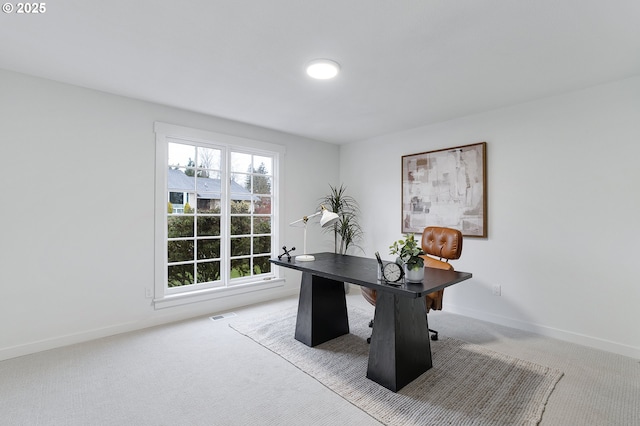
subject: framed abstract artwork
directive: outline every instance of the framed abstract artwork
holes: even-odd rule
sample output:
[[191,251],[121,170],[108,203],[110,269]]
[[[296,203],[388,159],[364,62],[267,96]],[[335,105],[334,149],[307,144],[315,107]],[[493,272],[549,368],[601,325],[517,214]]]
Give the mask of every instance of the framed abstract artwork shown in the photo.
[[465,237],[487,237],[486,141],[474,144],[402,156],[402,233],[422,233],[425,227],[430,226],[448,227],[460,230]]

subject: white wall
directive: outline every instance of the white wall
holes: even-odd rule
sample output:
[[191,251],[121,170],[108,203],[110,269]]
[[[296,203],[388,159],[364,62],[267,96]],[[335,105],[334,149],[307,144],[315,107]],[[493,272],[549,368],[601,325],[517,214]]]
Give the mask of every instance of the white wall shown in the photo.
[[[154,288],[154,165],[155,145],[154,122],[159,121],[285,145],[284,173],[283,220],[285,224],[313,211],[339,173],[339,148],[335,145],[308,140],[261,128],[0,70],[0,179],[4,202],[0,211],[0,359],[183,318],[206,314],[297,292],[299,280],[290,272],[285,287],[250,295],[232,297],[155,311],[150,300],[145,298],[145,288]],[[302,230],[283,226],[283,244],[302,246]],[[330,241],[310,238],[309,245],[312,251],[330,247]]]
[[[487,141],[488,177],[488,239],[465,238],[462,258],[455,262],[456,269],[473,272],[474,278],[445,291],[445,310],[640,358],[640,282],[637,264],[640,223],[640,76],[589,89],[350,144],[340,147],[341,178],[364,211],[376,213],[363,216],[367,253],[370,257],[376,249],[385,254],[390,243],[401,236],[401,155]],[[501,284],[502,297],[492,296],[490,287]]]
[[[488,142],[489,239],[466,239],[462,258],[455,263],[457,269],[473,272],[475,278],[445,291],[445,310],[542,333],[640,358],[639,302],[640,284],[634,269],[639,237],[640,184],[640,77],[339,147],[243,124],[0,70],[0,185],[4,195],[0,218],[0,359],[182,318],[218,312],[297,291],[298,275],[289,270],[287,284],[279,290],[155,311],[144,290],[153,286],[154,121],[160,121],[286,145],[283,209],[284,225],[312,211],[331,184],[345,183],[364,211],[376,213],[363,215],[366,254],[385,253],[389,244],[400,236],[400,159],[402,155],[483,141]],[[309,233],[309,251],[332,250],[330,238],[311,226]],[[302,230],[283,226],[283,245],[302,247]],[[491,296],[492,284],[502,285],[502,297]]]

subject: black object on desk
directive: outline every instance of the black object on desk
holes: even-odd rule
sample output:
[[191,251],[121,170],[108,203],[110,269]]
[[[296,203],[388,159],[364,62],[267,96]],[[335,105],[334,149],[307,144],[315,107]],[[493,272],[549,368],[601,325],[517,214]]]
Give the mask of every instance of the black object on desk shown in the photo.
[[432,362],[424,296],[472,277],[471,273],[430,268],[424,268],[425,276],[422,283],[406,283],[401,286],[391,286],[377,279],[379,265],[375,259],[329,253],[314,254],[316,261],[298,262],[287,262],[277,259],[270,260],[273,264],[301,271],[302,276],[295,335],[296,340],[312,347],[349,332],[344,283],[350,283],[378,290],[367,372],[368,378],[395,392],[432,367]]

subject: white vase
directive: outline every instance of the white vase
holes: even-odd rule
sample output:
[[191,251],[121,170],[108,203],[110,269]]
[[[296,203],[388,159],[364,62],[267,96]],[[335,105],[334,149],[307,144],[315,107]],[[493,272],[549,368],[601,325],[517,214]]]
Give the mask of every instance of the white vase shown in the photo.
[[424,269],[423,267],[419,267],[414,269],[408,269],[407,264],[404,265],[404,266],[406,281],[409,282],[422,282],[424,278]]

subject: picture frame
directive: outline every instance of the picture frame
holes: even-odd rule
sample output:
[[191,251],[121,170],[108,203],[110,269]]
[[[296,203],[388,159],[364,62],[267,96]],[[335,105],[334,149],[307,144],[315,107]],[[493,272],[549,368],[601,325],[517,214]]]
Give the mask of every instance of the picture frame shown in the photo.
[[426,226],[437,226],[459,229],[465,237],[487,238],[487,201],[486,142],[472,144],[402,156],[402,233],[422,233]]

